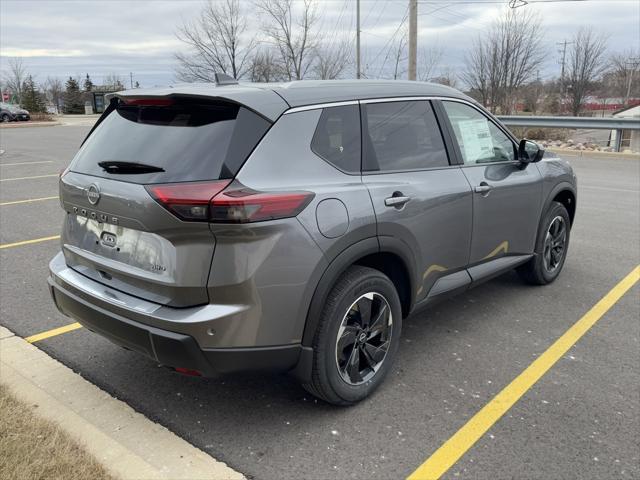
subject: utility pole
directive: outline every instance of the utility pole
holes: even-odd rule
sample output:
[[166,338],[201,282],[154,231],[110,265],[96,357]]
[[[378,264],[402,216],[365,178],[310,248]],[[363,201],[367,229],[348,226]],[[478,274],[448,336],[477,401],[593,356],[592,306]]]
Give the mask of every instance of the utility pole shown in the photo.
[[360,34],[360,0],[357,0],[356,6],[357,4],[356,20],[357,24],[356,41],[356,78],[359,79],[361,78],[361,57]]
[[417,0],[409,0],[409,54],[408,77],[409,80],[416,80],[417,66]]
[[134,73],[130,72],[130,88],[133,89],[133,74]]
[[629,104],[633,75],[636,70],[640,64],[640,58],[634,58],[629,61],[625,62],[625,66],[630,68],[629,74],[629,78],[627,88],[625,100],[625,105]]
[[557,45],[562,45],[562,49],[561,72],[560,82],[561,88],[561,100],[560,111],[563,111],[564,104],[564,100],[566,93],[565,72],[566,54],[567,46],[576,42],[570,42],[565,39],[563,42],[558,42]]

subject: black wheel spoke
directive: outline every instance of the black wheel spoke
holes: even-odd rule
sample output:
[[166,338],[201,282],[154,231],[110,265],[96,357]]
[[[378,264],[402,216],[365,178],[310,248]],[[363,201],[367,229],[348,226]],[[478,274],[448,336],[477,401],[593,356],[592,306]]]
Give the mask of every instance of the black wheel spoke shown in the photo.
[[361,327],[365,328],[371,323],[372,305],[373,301],[365,297],[361,297],[357,302],[358,310],[360,317]]
[[341,336],[338,339],[337,348],[338,352],[342,352],[349,346],[355,344],[357,336],[358,330],[356,326],[349,325],[345,326]]
[[360,349],[356,346],[354,346],[347,363],[346,368],[346,372],[353,383],[362,382],[362,377],[360,371]]
[[384,357],[387,352],[389,342],[387,341],[380,345],[376,346],[369,343],[364,343],[363,350],[367,359],[371,359],[370,365],[374,366],[378,364]]
[[380,331],[386,327],[384,320],[388,319],[387,312],[387,304],[382,304],[379,310],[369,326],[370,331]]

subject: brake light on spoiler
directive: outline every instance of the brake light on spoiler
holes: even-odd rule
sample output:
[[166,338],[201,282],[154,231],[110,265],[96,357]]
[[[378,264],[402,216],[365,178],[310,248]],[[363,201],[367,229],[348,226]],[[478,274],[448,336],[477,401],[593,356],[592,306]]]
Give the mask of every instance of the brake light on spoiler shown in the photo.
[[304,191],[298,192],[261,192],[246,187],[237,181],[222,180],[207,182],[149,185],[145,187],[152,197],[161,205],[175,215],[183,220],[192,221],[206,221],[216,223],[247,223],[293,217],[299,214],[310,202],[315,197],[313,193]]

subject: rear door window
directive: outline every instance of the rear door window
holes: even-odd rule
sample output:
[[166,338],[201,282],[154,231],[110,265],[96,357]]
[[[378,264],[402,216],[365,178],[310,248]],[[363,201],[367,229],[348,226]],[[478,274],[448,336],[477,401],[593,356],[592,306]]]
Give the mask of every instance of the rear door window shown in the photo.
[[349,173],[360,173],[361,154],[360,117],[358,105],[347,105],[326,108],[322,111],[311,145],[312,151],[342,171]]
[[441,132],[431,105],[430,101],[406,101],[402,102],[370,103],[364,106],[366,114],[365,121],[367,132],[364,136],[365,152],[363,170],[370,171],[396,171],[417,170],[449,166],[448,158]]
[[[83,145],[71,165],[71,170],[79,173],[136,183],[161,183],[229,179],[234,176],[271,125],[266,119],[237,104],[219,102],[213,103],[183,99],[169,105],[130,105],[122,103],[104,119]],[[108,173],[100,166],[99,162],[130,162],[159,168],[164,171],[135,174],[120,174]]]

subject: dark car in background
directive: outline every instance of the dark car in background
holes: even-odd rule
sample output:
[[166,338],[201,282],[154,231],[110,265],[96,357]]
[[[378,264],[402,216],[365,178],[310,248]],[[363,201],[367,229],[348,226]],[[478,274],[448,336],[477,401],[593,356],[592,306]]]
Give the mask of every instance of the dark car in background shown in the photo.
[[22,121],[26,121],[30,120],[30,115],[28,111],[19,107],[20,106],[4,103],[0,103],[0,122]]

